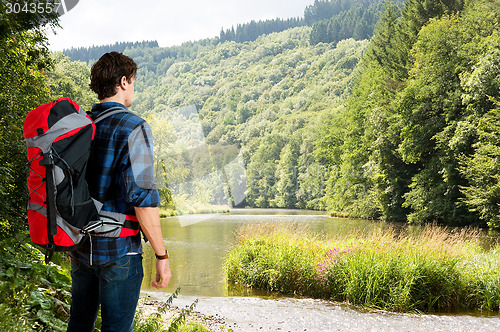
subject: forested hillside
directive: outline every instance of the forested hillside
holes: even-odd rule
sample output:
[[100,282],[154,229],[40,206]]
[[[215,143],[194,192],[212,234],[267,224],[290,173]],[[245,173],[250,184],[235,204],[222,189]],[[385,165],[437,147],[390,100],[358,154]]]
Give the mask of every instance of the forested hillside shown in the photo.
[[[320,43],[314,46],[309,45],[310,27],[302,27],[259,37],[256,41],[241,43],[200,41],[174,48],[138,47],[128,49],[124,52],[134,58],[140,67],[137,77],[133,110],[148,118],[154,128],[159,183],[165,180],[171,186],[184,182],[181,192],[184,200],[207,204],[227,204],[230,198],[228,192],[221,194],[220,178],[230,174],[216,174],[214,179],[200,179],[201,168],[212,169],[213,165],[206,167],[199,161],[202,156],[179,152],[174,156],[169,152],[176,132],[191,131],[185,135],[195,136],[196,128],[190,127],[190,121],[172,123],[178,110],[193,106],[199,122],[203,143],[211,145],[211,152],[223,151],[234,157],[240,151],[246,170],[246,200],[241,204],[262,207],[281,207],[325,209],[323,196],[327,172],[321,157],[314,153],[319,125],[339,111],[353,84],[354,72],[368,41],[345,40],[337,45]],[[86,107],[90,107],[88,88],[88,80],[82,79],[86,71],[81,62],[70,62],[60,54],[55,54],[55,69],[49,73],[55,96],[72,96]],[[167,200],[168,195],[162,190],[163,197]],[[75,82],[80,82],[80,88],[74,86]]]
[[[191,105],[195,111],[204,137],[212,152],[223,146],[231,146],[241,153],[246,170],[246,200],[242,203],[250,206],[325,209],[335,214],[417,223],[436,222],[447,224],[500,226],[498,162],[500,148],[498,111],[500,80],[498,23],[500,19],[500,0],[409,0],[402,6],[392,2],[381,8],[381,2],[374,1],[366,4],[378,19],[373,38],[357,41],[353,38],[319,43],[312,38],[322,24],[343,38],[336,26],[340,19],[352,20],[347,13],[361,13],[359,5],[364,1],[317,1],[305,10],[305,19],[313,13],[327,16],[311,24],[257,37],[254,41],[236,42],[214,38],[167,48],[153,47],[133,47],[125,50],[140,66],[133,109],[156,122],[163,130],[163,137],[175,140],[176,132],[168,115]],[[185,188],[187,197],[213,203],[227,201],[232,193],[215,193],[196,185],[197,171],[188,168],[188,164],[211,162],[189,153],[179,153],[171,177],[189,184]],[[335,5],[340,15],[333,17],[328,10],[318,10]],[[159,154],[162,160],[172,162],[169,156]],[[169,164],[164,162],[161,170],[165,171]]]
[[[246,169],[248,191],[245,204],[259,207],[294,207],[324,209],[322,201],[326,167],[320,162],[321,157],[314,154],[319,125],[337,112],[348,95],[353,82],[353,72],[368,42],[364,41],[345,40],[337,45],[329,44],[310,45],[308,39],[311,28],[303,27],[261,37],[254,42],[244,43],[227,42],[199,52],[196,58],[188,61],[177,61],[164,71],[152,72],[144,68],[138,76],[137,92],[134,102],[134,110],[146,116],[164,114],[191,105],[195,105],[207,144],[232,145],[241,150]],[[149,51],[143,48],[127,49],[127,54],[140,61]],[[192,164],[184,157],[182,162],[177,161],[176,173],[183,173],[181,165]],[[184,181],[193,181],[196,171],[185,176]],[[201,195],[199,189],[192,192],[194,200]]]

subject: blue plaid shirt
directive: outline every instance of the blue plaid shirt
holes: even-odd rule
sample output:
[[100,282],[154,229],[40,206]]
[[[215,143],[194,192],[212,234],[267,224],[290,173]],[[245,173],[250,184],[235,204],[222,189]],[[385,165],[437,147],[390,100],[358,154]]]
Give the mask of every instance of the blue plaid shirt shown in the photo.
[[[152,144],[152,136],[151,129],[145,120],[128,111],[122,104],[109,102],[94,105],[91,113],[92,119],[112,107],[120,107],[127,111],[114,114],[104,119],[97,124],[91,154],[87,168],[87,179],[91,196],[104,204],[103,209],[107,211],[135,215],[134,207],[155,207],[159,205],[160,199],[154,180]],[[143,254],[140,233],[136,236],[117,238],[93,237],[78,249],[69,253],[73,258],[85,263],[95,265],[103,265],[130,253]]]

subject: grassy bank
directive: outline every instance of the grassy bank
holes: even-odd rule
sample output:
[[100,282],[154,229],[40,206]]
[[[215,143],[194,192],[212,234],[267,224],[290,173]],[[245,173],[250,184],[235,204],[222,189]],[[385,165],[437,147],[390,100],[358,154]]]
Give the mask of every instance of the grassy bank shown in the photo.
[[227,257],[225,264],[225,274],[228,281],[287,294],[294,294],[328,299],[380,309],[404,312],[441,312],[463,310],[482,310],[498,312],[500,303],[500,244],[486,249],[481,248],[478,230],[467,229],[455,232],[435,226],[428,226],[420,232],[412,234],[398,234],[394,231],[377,232],[369,235],[354,234],[348,237],[323,238],[313,234],[306,229],[297,227],[287,227],[267,224],[244,227],[239,231],[237,244]]

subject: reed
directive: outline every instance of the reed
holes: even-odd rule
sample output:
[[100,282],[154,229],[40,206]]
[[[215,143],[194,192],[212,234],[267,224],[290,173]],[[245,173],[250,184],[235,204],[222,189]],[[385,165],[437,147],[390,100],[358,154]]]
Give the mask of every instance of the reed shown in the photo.
[[461,310],[476,310],[499,311],[500,299],[500,248],[498,244],[486,250],[480,245],[480,231],[469,228],[456,231],[433,225],[426,226],[421,231],[376,231],[368,235],[355,234],[327,238],[314,234],[304,227],[273,224],[261,224],[242,227],[237,234],[237,243],[226,259],[224,268],[226,279],[230,282],[283,293],[323,298],[380,309],[402,312],[445,312]]

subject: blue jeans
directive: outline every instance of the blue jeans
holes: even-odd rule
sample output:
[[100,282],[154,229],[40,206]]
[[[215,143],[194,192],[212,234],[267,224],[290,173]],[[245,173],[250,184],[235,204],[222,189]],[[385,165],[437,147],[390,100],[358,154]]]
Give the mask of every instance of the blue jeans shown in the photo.
[[71,264],[72,288],[72,299],[68,332],[92,332],[100,305],[101,306],[102,332],[132,332],[135,312],[138,301],[143,277],[142,255],[127,255],[108,264],[99,266],[91,266],[72,259]]

